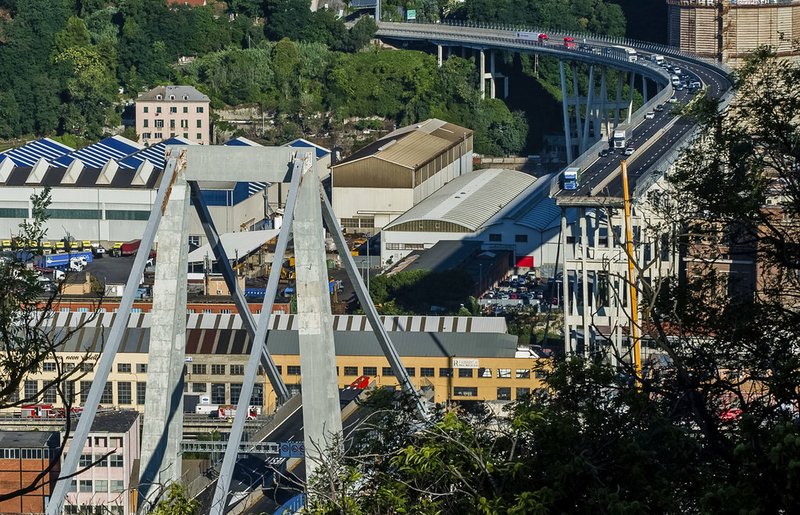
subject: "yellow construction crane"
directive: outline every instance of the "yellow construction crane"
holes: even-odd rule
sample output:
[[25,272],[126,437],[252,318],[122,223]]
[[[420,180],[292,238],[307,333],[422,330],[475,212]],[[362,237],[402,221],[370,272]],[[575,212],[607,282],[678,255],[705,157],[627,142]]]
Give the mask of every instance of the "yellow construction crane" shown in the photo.
[[622,174],[625,216],[626,242],[626,246],[628,257],[629,284],[630,294],[631,318],[631,335],[633,342],[634,361],[636,381],[639,385],[642,375],[641,354],[640,339],[638,335],[638,316],[637,281],[636,272],[634,264],[634,258],[633,235],[631,219],[631,203],[628,184],[627,165],[626,161],[622,160],[621,164]]

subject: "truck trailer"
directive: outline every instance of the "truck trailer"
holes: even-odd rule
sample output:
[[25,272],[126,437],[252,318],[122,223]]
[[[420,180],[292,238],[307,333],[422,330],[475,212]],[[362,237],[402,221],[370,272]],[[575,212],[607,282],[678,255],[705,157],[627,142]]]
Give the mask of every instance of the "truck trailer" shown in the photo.
[[93,261],[93,256],[91,251],[81,251],[83,252],[62,253],[34,256],[34,265],[39,268],[46,268],[63,270],[64,269],[78,269],[70,264],[77,262],[84,266],[85,264]]
[[564,190],[577,190],[580,182],[581,172],[581,167],[570,167],[565,169],[562,173],[561,178],[561,188]]
[[625,129],[615,129],[613,133],[613,147],[616,149],[625,149],[632,137],[632,128],[627,128]]

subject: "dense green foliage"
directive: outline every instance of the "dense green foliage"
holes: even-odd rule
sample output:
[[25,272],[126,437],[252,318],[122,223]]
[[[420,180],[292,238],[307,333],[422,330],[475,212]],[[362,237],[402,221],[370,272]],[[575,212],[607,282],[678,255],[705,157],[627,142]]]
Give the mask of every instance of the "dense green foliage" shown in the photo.
[[374,302],[382,314],[429,313],[435,306],[450,313],[457,313],[461,307],[474,307],[474,298],[469,297],[474,292],[475,282],[468,274],[461,271],[435,272],[424,270],[414,271],[404,271],[388,275],[380,275],[371,280],[370,293]]
[[[554,101],[545,94],[541,103],[531,104],[529,93],[513,95],[508,103],[479,100],[474,60],[449,59],[441,70],[427,53],[402,50],[355,53],[366,46],[377,29],[372,18],[361,18],[349,29],[331,10],[309,11],[310,0],[233,0],[202,7],[168,6],[165,0],[34,0],[0,2],[0,139],[31,135],[68,135],[93,140],[119,127],[125,98],[135,98],[142,90],[163,83],[188,83],[211,96],[215,108],[249,104],[277,114],[275,131],[258,135],[269,141],[318,131],[335,132],[347,117],[379,116],[403,125],[433,116],[474,128],[476,152],[499,155],[519,153],[533,144],[528,129],[533,113],[545,111]],[[601,0],[538,1],[522,7],[507,1],[470,0],[461,5],[441,0],[385,0],[384,12],[390,19],[415,8],[419,22],[466,18],[473,20],[522,23],[619,34],[625,31],[620,9]],[[527,68],[505,55],[509,74],[525,74]],[[181,56],[198,58],[184,67],[176,64]],[[545,83],[557,80],[552,72],[540,76]],[[538,88],[541,94],[553,88]]]
[[681,283],[659,275],[639,283],[644,337],[658,352],[638,377],[628,357],[602,353],[590,357],[572,356],[535,364],[548,375],[543,388],[509,406],[508,418],[499,419],[479,411],[438,411],[427,423],[416,420],[411,403],[401,412],[392,393],[376,392],[365,408],[374,410],[346,445],[344,455],[335,455],[311,485],[316,513],[677,513],[797,513],[800,509],[800,255],[800,126],[797,90],[800,67],[761,51],[741,69],[737,84],[739,95],[728,110],[718,114],[717,100],[698,100],[688,111],[704,125],[694,145],[682,155],[667,187],[651,199],[660,219],[680,230],[700,220],[708,227],[702,257],[712,272],[715,260],[744,259],[732,242],[758,243],[755,252],[761,272],[750,290],[741,290],[729,274],[703,274],[701,264]]

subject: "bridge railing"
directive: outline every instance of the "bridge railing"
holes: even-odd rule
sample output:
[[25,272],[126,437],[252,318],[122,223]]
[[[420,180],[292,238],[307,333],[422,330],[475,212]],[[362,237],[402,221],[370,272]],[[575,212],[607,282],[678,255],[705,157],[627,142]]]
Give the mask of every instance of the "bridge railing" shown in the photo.
[[725,64],[715,60],[701,57],[682,50],[677,47],[622,37],[597,34],[585,32],[576,32],[520,25],[513,25],[477,22],[466,20],[446,20],[441,23],[431,23],[415,22],[411,23],[393,22],[381,22],[379,26],[388,23],[420,25],[466,27],[494,31],[527,32],[553,34],[572,37],[577,41],[581,40],[602,42],[606,44],[627,46],[648,52],[674,56],[718,69],[722,73],[727,76],[731,74],[733,70]]

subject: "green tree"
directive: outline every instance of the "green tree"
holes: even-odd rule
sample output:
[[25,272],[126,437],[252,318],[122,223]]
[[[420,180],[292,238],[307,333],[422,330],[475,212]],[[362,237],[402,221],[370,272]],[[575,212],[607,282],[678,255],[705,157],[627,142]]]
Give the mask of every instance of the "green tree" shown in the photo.
[[287,38],[298,41],[307,39],[312,20],[310,8],[310,0],[264,0],[264,13],[266,20],[264,27],[265,33],[268,39],[275,41]]
[[200,506],[198,501],[189,498],[184,488],[176,483],[172,483],[167,487],[164,498],[149,512],[153,515],[196,515],[199,511]]

